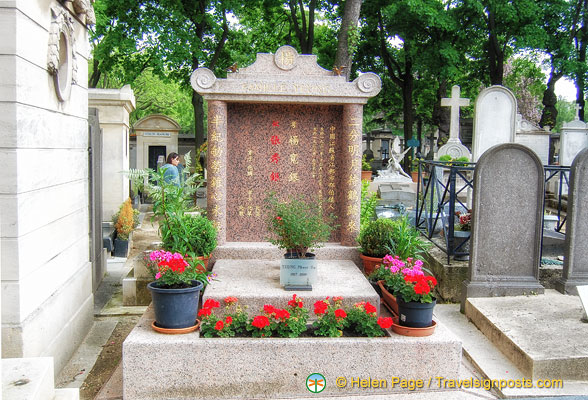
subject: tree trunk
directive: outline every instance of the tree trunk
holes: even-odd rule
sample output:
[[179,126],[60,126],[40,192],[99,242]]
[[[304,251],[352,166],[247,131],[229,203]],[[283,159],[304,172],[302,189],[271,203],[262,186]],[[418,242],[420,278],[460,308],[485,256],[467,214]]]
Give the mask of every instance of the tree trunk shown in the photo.
[[544,93],[542,103],[544,107],[541,118],[539,124],[542,128],[546,126],[554,127],[556,123],[557,117],[558,112],[556,108],[557,98],[554,91],[556,82],[563,76],[559,73],[555,73],[553,67],[552,68],[545,92]]
[[432,118],[434,124],[438,127],[439,131],[438,139],[445,138],[449,138],[450,124],[450,111],[449,107],[441,107],[441,99],[446,97],[448,81],[445,79],[440,82],[436,95],[436,102],[434,105]]
[[490,10],[488,17],[488,30],[489,34],[488,45],[489,70],[490,80],[492,85],[503,85],[504,56],[504,52],[500,47],[495,31],[495,20],[494,13]]
[[94,57],[93,64],[93,71],[91,76],[88,82],[88,87],[91,88],[96,88],[97,85],[100,79],[101,73],[99,67],[99,61],[95,58]]
[[346,0],[344,8],[344,13],[342,18],[341,27],[338,36],[338,40],[337,51],[335,56],[334,67],[344,67],[341,74],[348,80],[351,72],[352,60],[354,51],[357,44],[357,28],[362,1],[360,0]]

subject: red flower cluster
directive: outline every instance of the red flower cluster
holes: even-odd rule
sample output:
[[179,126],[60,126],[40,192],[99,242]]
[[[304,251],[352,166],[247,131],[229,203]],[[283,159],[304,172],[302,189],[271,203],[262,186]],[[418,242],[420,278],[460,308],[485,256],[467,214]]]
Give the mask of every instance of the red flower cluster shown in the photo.
[[210,316],[213,308],[217,308],[220,307],[220,303],[218,301],[208,298],[204,303],[202,309],[198,312],[198,316],[201,317]]
[[362,309],[368,314],[376,314],[377,312],[377,310],[375,306],[368,302],[366,302],[362,301],[362,302],[355,303],[354,306],[356,308]]
[[255,316],[252,322],[252,326],[253,326],[261,330],[262,329],[270,325],[269,319],[265,316]]
[[160,267],[159,271],[163,273],[166,269],[170,269],[174,272],[181,274],[185,271],[185,267],[189,264],[182,258],[172,258],[168,260],[163,260],[158,263],[159,268]]
[[292,300],[288,301],[288,306],[292,307],[293,308],[301,308],[303,307],[303,303],[301,298],[298,298],[296,294],[293,294]]
[[225,298],[224,301],[226,305],[230,305],[238,302],[238,300],[237,298],[232,296],[229,296]]
[[375,314],[377,311],[376,307],[370,303],[368,302],[367,301],[364,307],[366,313],[371,314]]
[[379,317],[377,321],[377,324],[383,329],[387,329],[391,327],[393,322],[392,318],[388,317]]
[[276,319],[280,319],[284,321],[289,318],[290,318],[290,313],[286,310],[277,308],[272,305],[264,305],[263,309],[266,314],[270,317],[274,317]]
[[423,294],[427,294],[438,284],[435,278],[431,276],[427,276],[419,275],[421,276],[416,276],[404,275],[405,282],[414,284],[414,292],[419,295]]
[[342,309],[336,309],[334,313],[337,320],[343,319],[347,317],[347,313]]
[[227,327],[231,325],[233,321],[231,316],[227,316],[224,322],[221,320],[217,321],[215,325],[214,329],[219,331],[223,329],[226,325]]
[[328,301],[320,300],[314,303],[314,313],[317,315],[321,315],[326,313],[327,309],[329,304]]

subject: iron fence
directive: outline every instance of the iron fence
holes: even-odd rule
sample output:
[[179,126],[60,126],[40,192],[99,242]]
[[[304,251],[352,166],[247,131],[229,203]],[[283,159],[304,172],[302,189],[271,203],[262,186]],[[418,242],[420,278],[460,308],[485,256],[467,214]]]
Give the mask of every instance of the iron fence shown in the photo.
[[[450,264],[451,258],[465,260],[469,255],[470,232],[455,230],[455,225],[459,221],[456,215],[456,211],[469,212],[468,203],[471,204],[474,184],[473,180],[475,163],[455,162],[451,163],[425,160],[420,159],[418,163],[419,178],[417,184],[417,200],[415,218],[415,226],[437,247],[447,254],[447,263]],[[559,181],[556,196],[558,216],[556,231],[560,231],[565,223],[566,217],[562,217],[564,192],[568,184],[570,167],[550,166],[545,166],[545,192],[547,188],[547,183],[557,177]],[[465,204],[459,197],[468,199]],[[544,211],[545,214],[545,202],[543,202]]]

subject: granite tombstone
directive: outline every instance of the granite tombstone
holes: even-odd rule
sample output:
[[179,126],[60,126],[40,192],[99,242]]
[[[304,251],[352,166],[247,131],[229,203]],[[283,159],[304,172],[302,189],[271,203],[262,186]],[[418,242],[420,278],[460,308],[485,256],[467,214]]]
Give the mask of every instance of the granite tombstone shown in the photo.
[[576,157],[571,167],[568,203],[565,244],[564,253],[564,266],[562,278],[556,282],[556,289],[562,293],[577,294],[576,286],[581,285],[588,285],[588,243],[585,241],[588,236],[588,149],[583,149]]
[[275,191],[280,199],[302,194],[307,198],[322,201],[324,211],[337,215],[340,228],[332,234],[331,240],[346,246],[353,245],[359,228],[362,122],[363,103],[380,91],[381,82],[377,74],[365,73],[352,82],[318,66],[315,55],[298,55],[295,49],[289,46],[281,46],[274,55],[258,53],[256,63],[229,74],[226,79],[217,79],[211,71],[205,68],[196,69],[191,77],[192,87],[208,101],[208,214],[217,227],[219,245],[229,242],[263,242],[267,235],[263,200],[269,192]]
[[545,292],[538,280],[540,259],[543,211],[542,210],[544,191],[544,171],[540,160],[532,150],[520,144],[510,143],[496,146],[488,150],[479,160],[474,171],[474,191],[472,217],[472,232],[470,250],[469,275],[462,288],[462,309],[468,297],[485,297],[518,295]]

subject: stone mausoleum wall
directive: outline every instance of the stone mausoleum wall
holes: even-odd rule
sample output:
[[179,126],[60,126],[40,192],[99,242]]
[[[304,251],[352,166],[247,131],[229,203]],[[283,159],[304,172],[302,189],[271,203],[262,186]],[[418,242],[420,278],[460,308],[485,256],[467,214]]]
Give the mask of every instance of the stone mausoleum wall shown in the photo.
[[[0,171],[0,216],[2,299],[2,357],[27,357],[54,356],[56,372],[60,371],[90,329],[93,316],[92,274],[89,258],[88,129],[87,61],[89,50],[85,14],[81,14],[66,9],[56,1],[44,0],[10,1],[0,0]],[[58,68],[60,91],[56,91],[52,65]],[[58,54],[61,47],[61,59],[55,64],[54,54]]]

